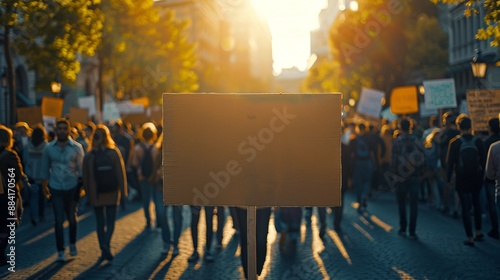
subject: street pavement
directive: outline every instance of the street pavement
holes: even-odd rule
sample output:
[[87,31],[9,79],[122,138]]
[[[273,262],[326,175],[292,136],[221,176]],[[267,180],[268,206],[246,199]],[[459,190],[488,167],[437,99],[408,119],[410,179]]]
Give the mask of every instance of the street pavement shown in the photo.
[[[333,230],[333,214],[327,214],[328,230],[324,240],[319,238],[316,215],[312,216],[310,223],[303,220],[300,237],[298,237],[295,253],[284,254],[279,248],[279,238],[271,218],[268,239],[268,256],[260,279],[500,279],[500,240],[488,238],[472,247],[461,244],[466,238],[461,219],[454,219],[424,204],[420,203],[417,230],[419,240],[412,240],[398,235],[398,215],[394,192],[379,193],[368,202],[367,214],[359,215],[351,193],[347,193],[341,233]],[[203,248],[205,241],[204,215],[200,215],[199,238],[200,261],[188,264],[187,259],[192,254],[192,245],[189,227],[190,217],[189,207],[184,207],[183,231],[179,242],[180,254],[172,257],[172,248],[166,257],[161,254],[162,244],[159,230],[145,230],[145,219],[139,202],[129,202],[125,211],[119,210],[114,234],[111,244],[115,259],[112,264],[94,265],[100,254],[95,228],[95,219],[92,211],[82,211],[79,216],[78,240],[77,245],[79,252],[76,257],[69,257],[65,263],[57,263],[53,226],[52,211],[49,207],[46,212],[47,220],[34,227],[26,219],[16,232],[16,263],[15,272],[8,272],[6,267],[2,267],[0,278],[9,279],[243,279],[243,271],[241,267],[238,235],[233,228],[230,216],[224,227],[223,248],[215,254],[215,262],[203,261]],[[485,234],[490,230],[489,218],[485,216],[483,226]],[[65,223],[65,241],[68,242],[68,229]]]

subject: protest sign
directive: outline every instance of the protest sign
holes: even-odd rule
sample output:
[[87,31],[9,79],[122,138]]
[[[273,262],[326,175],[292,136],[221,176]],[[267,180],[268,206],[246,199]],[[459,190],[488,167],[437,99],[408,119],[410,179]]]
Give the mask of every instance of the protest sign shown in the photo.
[[423,81],[423,85],[425,89],[425,96],[424,94],[426,108],[429,109],[452,108],[455,108],[457,105],[455,87],[454,79],[441,79],[437,80],[433,80]]
[[381,102],[383,97],[385,96],[384,92],[374,89],[367,88],[363,88],[361,94],[357,107],[357,112],[361,114],[367,115],[375,118],[379,118],[382,106]]
[[411,114],[415,113],[419,111],[418,104],[418,98],[417,87],[414,85],[410,86],[406,86],[394,88],[391,93],[390,100],[390,109],[393,114]]
[[467,92],[467,103],[468,107],[469,115],[472,121],[472,127],[474,131],[488,131],[488,122],[489,118],[494,117],[498,117],[500,110],[500,90],[493,90],[485,89],[483,90],[471,90]]

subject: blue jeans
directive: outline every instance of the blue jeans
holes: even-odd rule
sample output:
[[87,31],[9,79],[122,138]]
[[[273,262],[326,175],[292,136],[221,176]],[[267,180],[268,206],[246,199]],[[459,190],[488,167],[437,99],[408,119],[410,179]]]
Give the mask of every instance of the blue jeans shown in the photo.
[[407,197],[409,197],[410,208],[409,227],[409,234],[414,236],[416,229],[416,225],[418,210],[418,203],[420,183],[420,179],[417,177],[411,177],[406,179],[402,182],[396,184],[396,191],[398,206],[400,222],[400,231],[405,233],[408,224],[406,211],[407,205]]
[[155,188],[154,203],[157,210],[157,224],[161,227],[162,231],[162,239],[164,243],[171,243],[176,246],[178,245],[178,241],[181,233],[182,227],[183,216],[182,215],[182,206],[172,206],[173,210],[173,234],[174,234],[172,242],[171,241],[171,234],[170,229],[169,220],[167,216],[168,205],[163,205],[163,192],[161,189]]
[[64,231],[63,224],[66,216],[69,223],[70,244],[75,244],[77,236],[77,224],[76,215],[77,203],[75,200],[75,194],[76,188],[72,188],[74,189],[64,191],[51,189],[52,201],[53,208],[55,221],[55,233],[57,249],[59,251],[64,251]]
[[[161,216],[159,212],[159,208],[163,208],[163,201],[155,199],[158,195],[162,199],[162,194],[161,190],[159,190],[153,185],[148,183],[148,182],[144,180],[140,182],[142,197],[142,201],[146,222],[147,227],[151,227],[151,217],[149,207],[152,200],[155,205],[155,211],[157,217]],[[157,226],[160,224],[157,219]],[[160,204],[156,203],[160,202]]]
[[110,247],[110,243],[113,233],[115,224],[117,208],[115,204],[110,206],[94,207],[96,218],[96,228],[99,244],[102,254],[102,256],[108,259],[112,258]]

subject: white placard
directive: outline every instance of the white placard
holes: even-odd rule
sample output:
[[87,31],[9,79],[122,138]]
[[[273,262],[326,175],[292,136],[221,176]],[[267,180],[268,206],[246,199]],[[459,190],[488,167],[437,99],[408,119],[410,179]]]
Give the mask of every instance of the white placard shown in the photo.
[[86,97],[81,97],[78,99],[79,107],[82,108],[87,108],[89,116],[92,116],[96,114],[96,109],[95,96],[84,96]]
[[103,113],[103,120],[107,122],[108,121],[113,120],[115,121],[121,119],[120,113],[117,106],[115,102],[108,102],[104,104]]
[[438,109],[431,109],[427,108],[424,102],[422,102],[419,104],[420,108],[419,109],[420,113],[420,117],[429,117],[433,115],[437,116],[439,114]]
[[381,103],[382,99],[385,95],[385,92],[374,89],[367,88],[363,88],[361,94],[360,98],[358,102],[357,111],[358,113],[367,115],[375,118],[379,118],[380,116],[382,106]]
[[425,102],[426,108],[431,109],[449,108],[453,108],[457,107],[455,86],[454,79],[441,79],[435,80],[423,81],[423,85],[425,89]]
[[47,132],[54,131],[56,123],[56,118],[51,116],[42,116],[43,121],[43,125],[45,129]]

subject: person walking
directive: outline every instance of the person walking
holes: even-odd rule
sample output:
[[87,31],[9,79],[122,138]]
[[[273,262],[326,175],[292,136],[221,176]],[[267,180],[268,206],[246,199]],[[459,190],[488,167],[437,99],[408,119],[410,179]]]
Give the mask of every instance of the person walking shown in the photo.
[[359,205],[358,207],[358,211],[361,215],[365,212],[367,205],[367,197],[371,186],[371,182],[373,174],[374,166],[375,149],[367,133],[366,126],[363,122],[358,125],[358,133],[354,139],[349,142],[349,151],[351,154],[351,160],[353,165],[352,186],[356,194],[357,201]]
[[[13,135],[12,130],[5,126],[0,125],[0,267],[7,265],[7,260],[6,250],[8,243],[9,231],[13,231],[12,224],[14,222],[14,230],[19,225],[22,214],[22,199],[20,194],[21,188],[21,183],[26,175],[24,173],[20,158],[15,150],[13,150]],[[14,178],[15,186],[12,193],[10,185],[12,185],[11,179]],[[10,207],[13,200],[15,202],[15,206],[12,212]],[[7,220],[10,216],[12,219],[14,214],[15,221]],[[11,194],[14,194],[13,199]]]
[[[216,208],[217,220],[217,230],[216,234],[217,240],[217,248],[219,249],[222,247],[223,229],[225,218],[224,207],[220,206],[215,207],[213,206],[204,206],[205,213],[206,231],[206,240],[204,256],[204,260],[208,262],[214,261],[212,249],[213,237],[213,219],[214,211]],[[188,259],[189,262],[196,262],[199,258],[199,254],[197,250],[198,246],[198,226],[200,215],[201,210],[201,206],[191,206],[191,231],[193,246],[193,253]]]
[[76,212],[80,189],[82,182],[82,165],[84,154],[82,146],[78,143],[69,137],[70,122],[65,119],[59,119],[56,123],[56,141],[50,142],[45,148],[42,153],[41,178],[44,180],[42,186],[46,191],[51,196],[55,220],[55,234],[57,251],[58,251],[57,261],[64,262],[66,259],[64,243],[64,229],[63,224],[66,216],[69,223],[70,251],[70,256],[75,256],[79,253],[76,246],[77,232],[77,225]]
[[31,139],[23,151],[24,155],[25,163],[24,165],[26,174],[28,177],[31,184],[30,201],[29,205],[31,221],[33,225],[37,225],[38,221],[44,220],[45,199],[45,195],[41,193],[42,185],[43,181],[41,172],[42,156],[43,151],[49,142],[46,141],[47,137],[45,129],[42,125],[37,125],[33,130]]
[[[136,169],[141,191],[143,207],[146,221],[146,229],[152,228],[151,217],[149,207],[152,200],[155,205],[156,219],[161,215],[160,212],[163,211],[163,203],[159,204],[155,204],[160,200],[155,200],[153,196],[157,194],[155,191],[154,180],[156,176],[156,170],[154,170],[154,163],[153,159],[159,152],[154,144],[157,139],[157,130],[155,124],[148,122],[142,125],[139,135],[141,140],[135,145],[132,161],[132,166]],[[157,219],[156,224],[157,224],[157,228],[160,224]]]
[[[499,190],[500,186],[500,140],[491,145],[488,151],[487,158],[485,173],[485,177],[489,180],[494,180],[495,184],[495,188],[493,191],[493,199],[492,204],[489,204],[489,208],[490,207],[496,208],[497,214],[500,208],[500,198],[499,200],[500,192]],[[491,238],[499,239],[498,231],[498,227],[496,232],[494,231],[495,229],[494,225],[498,226],[498,214],[496,220],[492,222],[492,230],[488,234]]]
[[127,197],[127,183],[124,163],[120,152],[110,135],[108,128],[102,124],[98,124],[95,131],[91,137],[91,151],[84,156],[83,163],[83,184],[90,204],[94,210],[96,218],[96,228],[101,254],[97,262],[100,263],[106,260],[111,263],[114,257],[112,253],[110,244],[114,229],[117,210],[121,197]]
[[155,178],[153,182],[155,186],[155,193],[154,197],[156,205],[160,208],[157,220],[161,229],[162,233],[163,248],[161,253],[167,255],[172,244],[173,250],[172,255],[176,257],[179,253],[179,249],[178,245],[181,232],[183,219],[182,213],[183,205],[172,205],[173,215],[173,239],[171,239],[171,235],[168,216],[168,205],[164,205],[163,194],[163,181],[162,158],[163,137],[163,133],[161,133],[156,142],[155,146],[158,151],[154,159]]
[[[454,171],[456,176],[455,185],[462,207],[462,219],[467,238],[464,242],[464,245],[473,246],[475,241],[481,241],[485,238],[481,231],[482,223],[479,195],[483,182],[483,173],[485,165],[485,153],[481,139],[471,134],[471,118],[464,116],[457,119],[457,124],[460,131],[460,135],[455,137],[450,141],[447,158],[447,183],[451,185],[451,179]],[[472,230],[471,209],[474,208],[474,215],[475,237]]]
[[[485,176],[484,184],[485,188],[486,198],[491,224],[491,229],[488,233],[488,237],[489,236],[496,239],[500,239],[499,231],[499,227],[498,214],[496,204],[496,186],[495,179],[491,179],[487,176]],[[492,144],[500,140],[500,123],[498,117],[493,117],[488,120],[489,132],[489,136],[484,142],[484,147],[486,152],[488,153]]]
[[[396,193],[398,205],[399,221],[400,227],[398,234],[402,236],[406,236],[408,228],[408,238],[413,239],[418,239],[416,232],[418,209],[418,203],[420,183],[420,176],[425,165],[425,155],[423,146],[420,140],[411,133],[411,122],[407,119],[402,119],[399,125],[400,135],[394,141],[392,148],[391,171],[391,178],[395,183]],[[409,217],[409,226],[407,216],[407,197],[409,197],[410,210]]]

